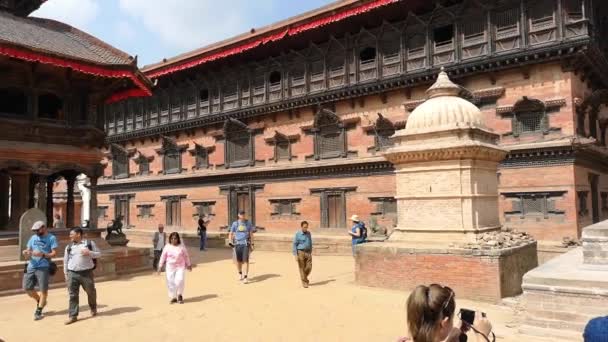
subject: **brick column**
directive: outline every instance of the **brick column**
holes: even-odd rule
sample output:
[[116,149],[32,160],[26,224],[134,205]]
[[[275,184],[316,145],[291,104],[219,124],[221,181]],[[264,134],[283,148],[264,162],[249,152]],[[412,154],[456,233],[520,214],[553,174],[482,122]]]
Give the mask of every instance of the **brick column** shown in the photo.
[[53,226],[54,221],[53,218],[53,188],[55,179],[52,177],[48,177],[46,181],[47,190],[46,197],[46,210],[47,224],[49,227]]
[[67,193],[66,218],[66,228],[72,229],[71,228],[75,227],[74,222],[74,187],[76,175],[68,175],[67,177],[66,175]]
[[0,172],[0,230],[5,229],[9,219],[9,212],[8,214],[9,206],[9,200],[10,178],[7,173]]
[[30,173],[26,171],[13,171],[11,174],[11,212],[8,227],[11,230],[19,230],[19,221],[23,213],[29,209],[28,205],[30,201]]

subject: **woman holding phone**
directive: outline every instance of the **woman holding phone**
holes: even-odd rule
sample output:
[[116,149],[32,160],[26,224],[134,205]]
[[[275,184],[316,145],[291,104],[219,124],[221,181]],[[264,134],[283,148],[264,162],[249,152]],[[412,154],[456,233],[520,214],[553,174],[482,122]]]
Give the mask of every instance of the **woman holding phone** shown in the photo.
[[[431,284],[430,286],[420,285],[415,288],[408,298],[407,303],[407,321],[410,337],[400,339],[399,342],[454,342],[467,341],[466,332],[470,329],[474,331],[478,342],[491,342],[490,336],[491,328],[491,324],[483,314],[473,315],[467,314],[454,325],[454,317],[456,305],[455,300],[455,293],[448,287],[435,284]],[[465,322],[464,318],[471,319],[470,323]],[[472,312],[467,310],[468,313]]]

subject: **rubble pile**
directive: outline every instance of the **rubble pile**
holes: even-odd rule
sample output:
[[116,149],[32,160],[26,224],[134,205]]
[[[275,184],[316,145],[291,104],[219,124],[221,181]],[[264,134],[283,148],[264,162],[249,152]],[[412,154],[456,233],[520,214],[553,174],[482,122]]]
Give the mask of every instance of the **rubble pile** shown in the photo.
[[562,241],[562,247],[567,248],[572,247],[581,246],[581,242],[579,240],[571,238],[572,237],[564,237]]
[[469,249],[498,249],[511,248],[525,245],[535,241],[533,237],[526,233],[514,230],[512,231],[499,231],[480,234],[475,242],[469,242],[459,247]]

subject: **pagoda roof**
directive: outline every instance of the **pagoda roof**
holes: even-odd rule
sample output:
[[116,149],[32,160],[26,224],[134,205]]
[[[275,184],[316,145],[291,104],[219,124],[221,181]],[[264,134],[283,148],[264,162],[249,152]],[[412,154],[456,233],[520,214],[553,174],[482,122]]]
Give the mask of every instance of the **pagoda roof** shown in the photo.
[[228,39],[173,57],[151,65],[144,66],[142,70],[148,77],[154,78],[194,67],[206,63],[239,54],[265,44],[281,40],[289,36],[293,36],[337,22],[403,0],[339,0],[330,4],[264,27],[255,29]]

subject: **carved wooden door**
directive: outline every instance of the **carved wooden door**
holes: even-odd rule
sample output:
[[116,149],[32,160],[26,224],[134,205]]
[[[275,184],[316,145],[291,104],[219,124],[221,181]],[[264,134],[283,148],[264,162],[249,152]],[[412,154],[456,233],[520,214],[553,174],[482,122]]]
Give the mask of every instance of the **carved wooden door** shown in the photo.
[[342,196],[338,194],[335,195],[328,195],[328,208],[327,206],[328,214],[328,227],[332,228],[341,227],[345,227],[342,219]]

